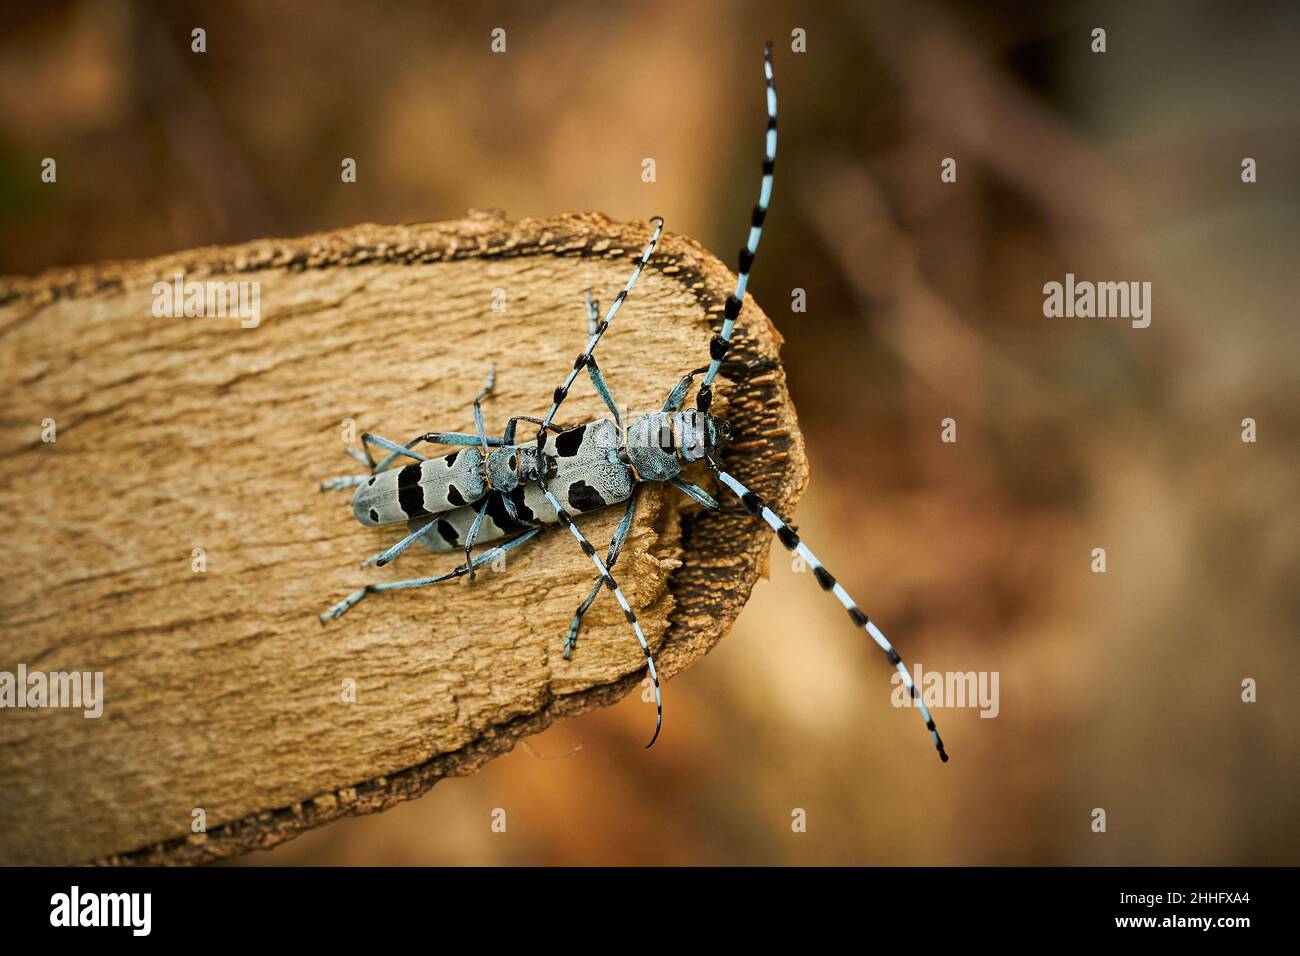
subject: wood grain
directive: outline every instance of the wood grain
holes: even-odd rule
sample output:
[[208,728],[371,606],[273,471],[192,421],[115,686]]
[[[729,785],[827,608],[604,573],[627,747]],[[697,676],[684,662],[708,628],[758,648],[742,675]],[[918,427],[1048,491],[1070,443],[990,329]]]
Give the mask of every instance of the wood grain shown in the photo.
[[[326,628],[315,616],[364,581],[439,573],[457,562],[416,548],[386,569],[361,569],[358,563],[398,537],[354,522],[348,492],[320,493],[319,480],[359,470],[343,452],[344,420],[400,441],[430,429],[470,430],[469,403],[492,362],[498,387],[486,407],[491,430],[512,414],[541,414],[585,339],[584,288],[608,302],[625,281],[651,227],[587,214],[514,222],[488,212],[457,221],[400,227],[367,225],[299,238],[195,250],[144,262],[104,264],[0,280],[0,364],[6,385],[0,477],[6,536],[0,670],[103,671],[104,716],[52,709],[0,710],[0,863],[197,863],[270,846],[339,815],[371,812],[419,795],[443,777],[467,774],[556,719],[617,701],[644,677],[644,660],[615,602],[598,599],[571,662],[560,656],[568,620],[592,581],[592,567],[568,537],[549,533],[512,555],[505,570],[432,588],[374,596]],[[726,633],[764,568],[771,534],[757,521],[702,513],[677,493],[648,492],[616,572],[668,676],[700,658]],[[668,234],[597,352],[615,395],[634,415],[656,408],[681,374],[707,360],[707,343],[734,280],[729,270],[690,239]],[[780,368],[741,383],[721,382],[716,403],[739,436],[725,457],[739,476],[789,512],[807,481],[802,445]],[[179,272],[187,278],[260,282],[261,323],[244,329],[236,318],[154,316],[153,286]],[[735,357],[776,356],[780,337],[753,301],[746,300]],[[601,417],[604,408],[583,377],[558,418],[573,423]],[[620,515],[613,509],[580,520],[588,536],[602,549]],[[672,685],[666,687],[665,742],[673,733]],[[206,834],[190,830],[195,807],[206,812]],[[57,441],[41,441],[41,421],[57,422]],[[206,572],[191,570],[195,548],[204,549]],[[356,702],[343,702],[346,680],[356,682]]]

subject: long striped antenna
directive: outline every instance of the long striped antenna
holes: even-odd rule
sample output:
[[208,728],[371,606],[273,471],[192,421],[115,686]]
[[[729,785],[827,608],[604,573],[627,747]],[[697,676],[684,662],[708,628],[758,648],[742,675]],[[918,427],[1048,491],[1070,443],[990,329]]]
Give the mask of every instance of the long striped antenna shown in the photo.
[[655,216],[656,228],[624,288],[617,295],[604,319],[596,325],[583,352],[578,355],[570,372],[562,385],[557,386],[553,394],[553,403],[540,428],[537,437],[537,449],[539,458],[546,444],[547,431],[579,372],[587,365],[599,341],[619,310],[651,257],[664,228],[664,218]]
[[655,731],[646,748],[653,746],[661,731],[663,719],[662,699],[659,678],[653,656],[636,616],[615,580],[593,546],[572,521],[571,517],[543,482],[542,487],[545,498],[556,511],[559,523],[570,531],[584,552],[594,564],[602,578],[606,588],[613,593],[632,628],[646,658],[649,675],[653,683],[657,713]]
[[890,642],[870,619],[859,608],[848,593],[825,568],[817,557],[802,542],[797,533],[760,498],[739,481],[723,470],[710,456],[707,461],[720,481],[737,496],[750,514],[763,519],[776,533],[783,546],[789,551],[797,553],[813,570],[815,578],[822,589],[831,592],[845,608],[854,624],[867,632],[886,655],[901,676],[903,682],[922,717],[943,763],[949,759],[932,717],[919,695],[911,674]]
[[770,41],[764,48],[764,67],[768,118],[765,139],[765,151],[759,200],[753,210],[747,243],[739,252],[737,285],[734,294],[726,301],[723,324],[720,333],[715,334],[710,343],[710,365],[696,397],[696,409],[707,413],[712,401],[712,384],[730,348],[732,333],[741,310],[750,272],[761,238],[763,224],[771,199],[777,144],[777,102],[771,53],[772,45]]

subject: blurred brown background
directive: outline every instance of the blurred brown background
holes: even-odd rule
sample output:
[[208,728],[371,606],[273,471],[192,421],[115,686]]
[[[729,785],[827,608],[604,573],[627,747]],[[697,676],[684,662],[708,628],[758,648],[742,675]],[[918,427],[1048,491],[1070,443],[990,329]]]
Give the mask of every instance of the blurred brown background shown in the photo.
[[[629,220],[658,214],[732,263],[757,189],[763,118],[760,47],[775,39],[781,135],[774,204],[750,288],[787,337],[784,358],[813,464],[812,486],[796,517],[802,533],[911,661],[933,669],[999,671],[1000,715],[937,711],[953,762],[941,767],[912,713],[890,707],[885,662],[781,550],[732,633],[707,660],[670,683],[668,733],[651,753],[641,750],[646,715],[638,699],[558,725],[531,743],[537,756],[523,749],[382,815],[334,823],[247,863],[1297,863],[1297,516],[1297,260],[1300,8],[1291,3],[853,3],[424,4],[244,3],[224,4],[53,3],[7,7],[0,32],[0,274],[378,221],[421,222],[499,206],[515,217],[594,209]],[[1108,319],[1044,319],[1042,286],[1072,271],[1081,279],[1153,282],[1151,328]],[[43,157],[58,159],[58,187],[39,182]],[[342,157],[358,159],[358,183],[340,183]],[[942,418],[958,420],[957,444],[938,441]],[[939,182],[942,158],[958,160],[958,183]],[[208,53],[190,53],[191,28],[206,28]],[[1259,443],[1240,441],[1242,418],[1258,420]],[[489,52],[492,28],[507,29],[507,53]],[[1257,160],[1259,183],[1241,183],[1242,158]],[[808,833],[791,833],[791,809],[807,810]],[[1108,52],[1090,52],[1092,28],[1106,28]],[[1094,547],[1107,549],[1108,573],[1090,572]],[[1258,681],[1258,703],[1240,702],[1245,677]],[[641,182],[642,158],[656,159],[658,182]],[[1108,811],[1108,833],[1090,831],[1095,807]],[[495,807],[508,811],[506,834],[488,828]],[[793,288],[807,290],[807,313],[790,311]],[[792,29],[806,30],[807,53],[790,51]]]

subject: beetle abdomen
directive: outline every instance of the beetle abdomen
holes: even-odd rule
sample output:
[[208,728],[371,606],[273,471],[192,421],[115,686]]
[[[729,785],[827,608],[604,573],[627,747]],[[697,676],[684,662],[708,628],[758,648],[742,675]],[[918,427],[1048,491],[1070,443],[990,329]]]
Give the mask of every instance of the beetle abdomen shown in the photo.
[[445,456],[390,469],[373,476],[358,488],[353,498],[353,509],[358,521],[367,526],[381,525],[447,511],[481,499],[487,490],[482,467],[483,458],[480,448],[466,447]]

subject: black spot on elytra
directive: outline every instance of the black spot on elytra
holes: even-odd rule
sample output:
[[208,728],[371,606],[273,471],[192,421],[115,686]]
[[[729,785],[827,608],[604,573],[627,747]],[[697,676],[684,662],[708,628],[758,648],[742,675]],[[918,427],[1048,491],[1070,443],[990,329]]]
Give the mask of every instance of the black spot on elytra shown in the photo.
[[585,433],[587,426],[583,425],[561,433],[556,437],[556,449],[559,456],[566,457],[572,457],[577,454]]
[[453,484],[449,483],[447,487],[447,499],[449,503],[455,506],[462,506],[467,503],[459,489]]
[[512,490],[508,496],[518,515],[520,520],[524,522],[534,522],[536,519],[535,515],[531,508],[526,504],[525,497],[525,487],[521,485]]
[[580,479],[569,486],[567,493],[567,499],[572,506],[582,512],[587,512],[597,510],[606,506],[607,502],[598,490]]
[[507,510],[501,492],[493,491],[488,494],[486,509],[487,514],[502,532],[509,533],[525,530],[530,526],[514,519]]
[[379,516],[375,508],[371,508],[369,514],[370,520],[374,522],[378,522]]
[[424,499],[423,490],[420,484],[421,472],[420,464],[416,463],[403,467],[398,474],[398,487],[399,505],[408,518],[422,517],[428,514],[424,508]]
[[455,528],[449,522],[444,519],[439,519],[436,526],[438,532],[445,542],[454,547],[458,546],[458,534]]

